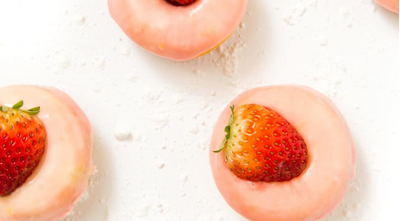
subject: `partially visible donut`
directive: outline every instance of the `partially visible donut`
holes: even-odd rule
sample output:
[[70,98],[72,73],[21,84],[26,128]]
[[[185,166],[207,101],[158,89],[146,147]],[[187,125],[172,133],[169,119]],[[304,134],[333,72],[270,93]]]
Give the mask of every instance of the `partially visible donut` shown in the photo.
[[23,99],[25,106],[29,108],[40,106],[41,108],[40,112],[37,116],[43,123],[47,133],[46,140],[46,149],[39,164],[25,183],[9,195],[5,196],[0,196],[0,221],[55,221],[67,215],[72,209],[74,204],[78,201],[88,185],[89,178],[92,174],[94,167],[92,164],[92,133],[90,124],[86,116],[75,102],[66,94],[54,88],[31,86],[10,86],[0,88],[0,105],[8,105]]
[[214,48],[227,39],[233,33],[240,22],[245,12],[247,0],[197,0],[191,4],[183,6],[176,5],[166,0],[108,0],[109,10],[112,17],[127,35],[140,46],[152,53],[169,59],[182,61],[195,58]]
[[375,0],[376,2],[389,10],[394,12],[399,13],[399,0]]

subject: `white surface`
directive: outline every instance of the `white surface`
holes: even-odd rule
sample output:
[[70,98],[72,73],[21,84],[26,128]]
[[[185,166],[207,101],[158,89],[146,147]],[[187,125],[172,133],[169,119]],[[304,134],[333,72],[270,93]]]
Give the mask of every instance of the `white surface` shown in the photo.
[[385,10],[368,0],[281,0],[251,0],[241,28],[221,49],[199,59],[183,63],[175,62],[156,57],[142,50],[128,39],[110,18],[105,0],[64,0],[12,1],[0,0],[0,86],[15,84],[35,84],[55,86],[69,93],[88,115],[94,130],[94,159],[99,171],[93,178],[87,196],[77,206],[73,215],[64,220],[92,221],[157,220],[243,220],[224,201],[214,185],[208,161],[208,144],[214,123],[225,105],[243,90],[256,86],[289,83],[308,85],[330,96],[344,114],[354,135],[358,150],[358,162],[357,175],[342,205],[326,221],[349,220],[375,221],[380,220],[396,220],[399,216],[397,210],[398,201],[394,196],[400,184],[393,180],[394,175],[398,176],[394,151],[398,151],[397,126],[393,122],[400,111],[398,99],[399,47],[398,16]]

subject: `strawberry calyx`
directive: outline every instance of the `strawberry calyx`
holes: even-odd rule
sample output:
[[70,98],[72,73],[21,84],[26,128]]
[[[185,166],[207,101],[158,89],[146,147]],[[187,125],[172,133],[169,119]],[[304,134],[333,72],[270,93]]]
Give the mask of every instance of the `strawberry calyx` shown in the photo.
[[229,122],[227,126],[226,126],[224,130],[226,133],[225,137],[223,141],[223,143],[220,149],[213,151],[214,153],[218,153],[222,151],[226,146],[226,142],[228,141],[230,137],[231,125],[233,121],[234,117],[234,105],[232,105],[231,107],[230,105],[231,114]]
[[24,105],[23,100],[22,100],[18,102],[11,107],[5,106],[0,106],[0,111],[5,112],[7,112],[10,108],[16,110],[22,111],[23,112],[34,116],[38,114],[40,111],[40,106],[35,107],[28,110],[23,110],[19,109]]

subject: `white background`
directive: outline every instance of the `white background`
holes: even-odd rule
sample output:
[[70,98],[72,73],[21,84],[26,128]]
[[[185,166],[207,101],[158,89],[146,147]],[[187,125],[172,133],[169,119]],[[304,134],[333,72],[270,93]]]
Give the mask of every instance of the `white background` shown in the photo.
[[[189,62],[174,62],[154,56],[141,49],[128,39],[109,16],[106,0],[12,0],[0,0],[0,86],[15,84],[33,84],[55,86],[70,94],[86,113],[92,123],[94,139],[94,160],[99,172],[93,177],[88,193],[66,220],[87,221],[162,220],[244,220],[225,203],[214,184],[208,161],[208,146],[214,123],[227,103],[244,90],[257,86],[276,84],[304,84],[319,90],[330,97],[342,111],[353,133],[358,152],[357,174],[342,205],[326,221],[350,220],[372,221],[381,220],[398,220],[398,201],[394,196],[400,185],[393,180],[398,176],[398,137],[399,91],[397,83],[399,79],[399,17],[367,0],[250,0],[242,25],[230,40],[211,54]],[[115,137],[130,133],[130,140],[118,141]]]

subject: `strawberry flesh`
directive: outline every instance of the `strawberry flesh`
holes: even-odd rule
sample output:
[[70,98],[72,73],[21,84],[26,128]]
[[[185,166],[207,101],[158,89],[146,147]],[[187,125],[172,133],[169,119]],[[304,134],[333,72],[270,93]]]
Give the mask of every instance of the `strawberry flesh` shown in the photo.
[[30,113],[37,112],[35,111],[22,111],[22,110],[5,107],[0,107],[0,196],[5,196],[10,194],[23,184],[33,171],[38,164],[44,152],[45,146],[46,133],[43,124],[40,119]]
[[307,165],[307,147],[303,139],[293,126],[283,117],[273,110],[267,107],[255,104],[246,104],[233,111],[232,107],[233,118],[231,119],[230,124],[225,130],[228,134],[222,148],[224,153],[226,162],[231,171],[238,177],[245,180],[271,182],[277,182],[288,181],[300,175],[305,169]]

